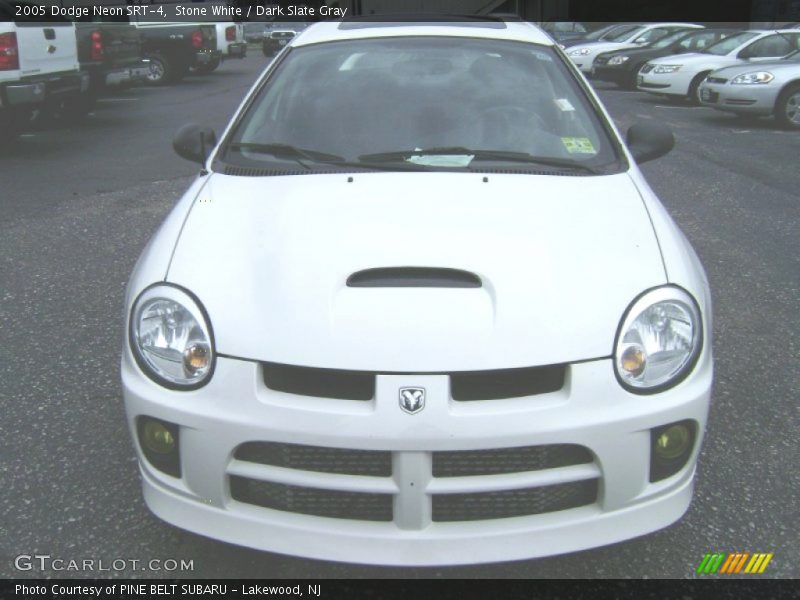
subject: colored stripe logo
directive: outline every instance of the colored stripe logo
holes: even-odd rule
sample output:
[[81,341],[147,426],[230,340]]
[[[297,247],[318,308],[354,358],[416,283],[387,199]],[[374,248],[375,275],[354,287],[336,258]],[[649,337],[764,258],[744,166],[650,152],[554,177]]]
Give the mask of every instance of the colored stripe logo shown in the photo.
[[767,566],[773,557],[773,553],[758,553],[739,552],[735,553],[706,553],[696,571],[699,574],[759,574],[764,572]]

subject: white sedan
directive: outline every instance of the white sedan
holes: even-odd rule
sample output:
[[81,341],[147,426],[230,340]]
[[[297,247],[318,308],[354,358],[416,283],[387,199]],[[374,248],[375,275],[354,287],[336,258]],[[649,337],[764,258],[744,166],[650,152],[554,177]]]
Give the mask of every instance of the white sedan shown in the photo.
[[677,31],[693,29],[703,29],[701,25],[682,23],[653,23],[639,26],[631,30],[625,29],[620,33],[601,41],[579,44],[564,51],[581,71],[587,74],[591,74],[594,60],[598,55],[605,52],[645,46]]
[[676,98],[687,98],[694,103],[700,104],[700,85],[710,72],[728,66],[778,59],[800,48],[800,30],[782,30],[760,31],[754,30],[732,35],[698,53],[683,54],[660,58],[646,63],[641,69],[637,77],[637,86],[639,90]]
[[435,565],[512,560],[563,553],[617,542],[663,528],[683,516],[690,503],[712,388],[711,301],[707,281],[698,258],[636,166],[670,151],[673,134],[655,122],[636,124],[621,138],[597,97],[544,32],[526,23],[421,24],[322,22],[295,38],[258,79],[219,141],[212,130],[189,124],[174,139],[177,152],[202,166],[199,175],[142,253],[128,284],[121,370],[127,421],[135,443],[146,503],[164,521],[209,537],[263,550],[331,560],[400,565]]

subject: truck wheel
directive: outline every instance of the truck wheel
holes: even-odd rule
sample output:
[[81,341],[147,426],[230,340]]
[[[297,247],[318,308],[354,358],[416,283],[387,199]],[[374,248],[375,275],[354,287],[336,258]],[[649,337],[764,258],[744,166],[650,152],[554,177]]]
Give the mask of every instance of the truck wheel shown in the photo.
[[211,62],[206,64],[196,66],[194,69],[197,74],[207,74],[212,72],[218,68],[222,61],[218,58]]
[[153,85],[163,85],[173,80],[174,74],[174,69],[172,64],[161,54],[155,53],[146,55],[145,58],[149,59],[149,71],[146,79],[148,84]]
[[776,102],[775,111],[775,116],[777,120],[784,128],[796,130],[800,129],[800,85],[796,84],[789,87],[782,92]]

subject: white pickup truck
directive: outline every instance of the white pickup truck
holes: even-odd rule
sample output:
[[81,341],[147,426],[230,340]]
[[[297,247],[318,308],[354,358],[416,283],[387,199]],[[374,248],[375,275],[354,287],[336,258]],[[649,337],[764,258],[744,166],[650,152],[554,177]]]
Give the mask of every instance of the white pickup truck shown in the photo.
[[75,27],[72,22],[48,17],[44,23],[45,14],[37,14],[39,6],[18,1],[0,0],[0,141],[12,140],[20,133],[36,114],[52,110],[65,117],[76,116],[85,111],[85,97],[89,87],[89,73],[81,73],[79,67]]

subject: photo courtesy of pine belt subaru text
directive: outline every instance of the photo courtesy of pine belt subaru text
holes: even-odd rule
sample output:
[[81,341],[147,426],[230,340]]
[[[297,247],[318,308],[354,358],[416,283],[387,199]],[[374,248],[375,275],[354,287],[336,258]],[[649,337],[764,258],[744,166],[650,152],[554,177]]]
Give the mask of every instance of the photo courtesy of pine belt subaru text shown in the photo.
[[180,128],[173,142],[178,155],[199,163],[200,173],[144,250],[128,283],[121,373],[128,424],[135,443],[147,506],[162,520],[205,536],[257,549],[319,559],[391,565],[441,565],[515,560],[570,552],[618,542],[664,528],[682,517],[690,503],[712,388],[711,300],[707,280],[696,255],[636,166],[667,153],[675,143],[671,131],[656,122],[634,123],[622,138],[581,73],[546,33],[524,22],[376,23],[356,20],[316,23],[292,39],[268,65],[223,133],[193,123]]

